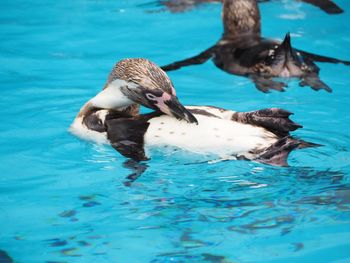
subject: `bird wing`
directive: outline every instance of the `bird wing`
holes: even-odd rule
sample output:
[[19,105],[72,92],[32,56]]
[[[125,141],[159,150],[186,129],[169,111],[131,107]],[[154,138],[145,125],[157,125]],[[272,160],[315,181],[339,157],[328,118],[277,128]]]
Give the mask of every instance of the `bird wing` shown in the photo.
[[167,71],[176,70],[186,66],[202,64],[206,62],[208,60],[213,57],[214,51],[216,50],[217,46],[215,45],[209,48],[197,55],[183,60],[177,61],[167,65],[160,67],[165,71]]

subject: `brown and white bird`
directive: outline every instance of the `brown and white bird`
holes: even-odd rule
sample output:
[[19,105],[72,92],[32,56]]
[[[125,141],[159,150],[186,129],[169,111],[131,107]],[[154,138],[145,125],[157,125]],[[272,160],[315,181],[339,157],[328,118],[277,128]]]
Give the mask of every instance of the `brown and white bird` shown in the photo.
[[165,114],[187,122],[197,124],[197,120],[178,100],[175,89],[170,79],[162,69],[152,62],[143,58],[131,58],[118,61],[112,70],[102,91],[88,101],[80,110],[71,127],[74,132],[89,138],[91,131],[85,127],[92,113],[98,110],[105,110],[117,113],[121,116],[134,116],[138,114],[140,105],[159,111]]
[[[194,120],[198,119],[198,125],[194,125],[185,120],[177,119],[169,115],[162,114],[167,110],[157,111],[146,114],[139,114],[138,106],[127,106],[131,102],[140,101],[144,104],[153,103],[156,109],[168,108],[171,114],[173,110],[167,103],[168,94],[164,99],[164,92],[158,94],[129,84],[138,83],[142,86],[167,86],[170,93],[174,96],[175,92],[168,77],[163,73],[153,74],[150,70],[159,71],[156,65],[146,60],[139,60],[138,63],[145,63],[145,67],[139,66],[137,71],[132,71],[124,65],[117,65],[117,72],[111,74],[106,86],[107,93],[98,94],[85,105],[71,126],[71,132],[82,138],[101,143],[109,143],[121,154],[137,162],[146,160],[151,157],[151,149],[166,147],[172,147],[200,155],[210,156],[214,159],[224,160],[233,159],[244,159],[281,166],[287,165],[288,154],[295,149],[316,146],[316,145],[290,136],[290,132],[302,127],[289,119],[291,113],[285,110],[276,108],[266,109],[248,112],[236,112],[211,106],[188,106],[182,112]],[[125,81],[127,75],[129,82]],[[86,105],[91,103],[94,107]]]

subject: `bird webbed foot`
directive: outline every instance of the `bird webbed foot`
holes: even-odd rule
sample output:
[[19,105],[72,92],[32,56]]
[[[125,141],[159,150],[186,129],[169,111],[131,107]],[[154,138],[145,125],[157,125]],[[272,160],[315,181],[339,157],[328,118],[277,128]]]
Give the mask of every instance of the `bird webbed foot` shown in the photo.
[[302,78],[300,83],[299,84],[301,87],[308,86],[312,88],[313,90],[318,91],[322,89],[326,90],[328,92],[332,92],[332,89],[326,84],[322,81],[320,79],[318,75],[314,74],[309,74],[311,75],[307,75]]
[[269,90],[274,90],[278,91],[283,92],[285,91],[284,87],[287,87],[287,84],[283,82],[281,82],[275,81],[270,78],[266,78],[261,76],[251,76],[251,78],[255,84],[256,88],[261,91],[265,93],[267,93],[271,91]]

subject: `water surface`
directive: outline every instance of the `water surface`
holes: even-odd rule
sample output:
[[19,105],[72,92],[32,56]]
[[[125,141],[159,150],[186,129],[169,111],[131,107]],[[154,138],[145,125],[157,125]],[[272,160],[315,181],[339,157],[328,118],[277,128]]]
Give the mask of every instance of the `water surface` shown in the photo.
[[[125,183],[130,171],[122,166],[126,159],[111,148],[79,140],[68,132],[69,126],[81,106],[101,89],[114,63],[124,57],[146,57],[161,65],[197,54],[217,41],[222,31],[219,4],[208,4],[186,13],[157,12],[161,8],[153,1],[94,1],[90,0],[42,2],[38,1],[1,1],[0,22],[0,99],[0,158],[0,249],[7,252],[16,262],[153,262],[350,262],[350,178],[350,129],[349,104],[350,68],[342,65],[320,64],[322,79],[333,88],[333,93],[316,92],[307,87],[301,88],[295,80],[290,81],[287,92],[259,93],[248,79],[227,74],[216,68],[210,61],[202,65],[185,68],[169,74],[175,85],[180,99],[184,104],[211,105],[243,111],[272,107],[282,107],[295,113],[293,120],[303,125],[294,135],[325,146],[291,153],[289,169],[242,161],[196,164],[195,161],[158,154],[150,161],[144,174],[131,184]],[[345,14],[330,16],[311,6],[293,1],[272,2],[261,5],[264,35],[281,39],[289,30],[293,35],[293,45],[299,48],[350,60],[348,51],[350,44],[350,9],[346,0],[336,2],[345,9]]]

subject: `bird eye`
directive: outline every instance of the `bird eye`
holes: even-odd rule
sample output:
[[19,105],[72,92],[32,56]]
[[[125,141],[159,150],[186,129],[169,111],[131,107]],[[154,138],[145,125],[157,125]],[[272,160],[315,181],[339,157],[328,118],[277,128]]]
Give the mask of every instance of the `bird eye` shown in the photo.
[[146,94],[147,99],[152,100],[154,100],[155,101],[157,97],[154,95],[150,93],[146,93],[145,96]]

